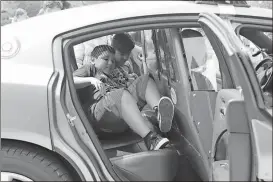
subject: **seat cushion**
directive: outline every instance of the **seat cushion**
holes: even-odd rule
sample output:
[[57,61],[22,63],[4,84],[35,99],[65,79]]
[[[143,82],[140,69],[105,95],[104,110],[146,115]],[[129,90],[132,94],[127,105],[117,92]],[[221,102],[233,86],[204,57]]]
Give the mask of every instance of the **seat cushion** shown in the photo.
[[140,141],[138,142],[123,146],[109,149],[106,149],[105,152],[109,159],[110,158],[118,157],[122,156],[137,153],[145,151],[149,151],[148,150],[144,142],[145,141]]
[[100,133],[99,136],[100,141],[102,145],[103,149],[108,150],[106,149],[111,149],[121,147],[139,142],[143,140],[142,138],[131,130],[128,130],[128,131],[121,133],[103,133],[105,134]]
[[104,134],[104,136],[100,135],[100,141],[102,146],[105,151],[105,152],[108,157],[109,158],[121,156],[140,152],[148,150],[142,138],[131,130],[126,131],[126,132],[118,134],[113,134],[107,133],[109,134]]
[[163,149],[154,151],[148,151],[131,154],[118,157],[110,158],[112,164],[116,165],[121,172],[128,180],[133,181],[172,181],[176,175],[178,167],[178,155],[176,150],[171,149],[167,148]]

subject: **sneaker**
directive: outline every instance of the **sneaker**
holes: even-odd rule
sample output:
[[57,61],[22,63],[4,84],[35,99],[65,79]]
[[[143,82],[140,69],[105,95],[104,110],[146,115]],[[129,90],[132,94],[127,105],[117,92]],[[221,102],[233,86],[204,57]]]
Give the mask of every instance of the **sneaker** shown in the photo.
[[174,114],[174,107],[173,103],[171,99],[167,97],[162,97],[159,102],[157,110],[158,110],[158,114],[157,118],[159,122],[159,127],[161,131],[161,132],[165,133],[170,131],[172,126],[172,122]]
[[147,146],[149,150],[158,150],[163,148],[169,144],[169,139],[161,137],[161,136],[155,133],[152,133],[148,136],[147,141]]

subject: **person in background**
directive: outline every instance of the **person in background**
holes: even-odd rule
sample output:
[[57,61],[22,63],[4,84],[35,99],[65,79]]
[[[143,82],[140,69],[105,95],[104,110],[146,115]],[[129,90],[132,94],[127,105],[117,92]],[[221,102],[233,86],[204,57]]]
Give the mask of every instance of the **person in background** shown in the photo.
[[1,26],[3,26],[11,23],[12,22],[11,15],[7,12],[9,11],[3,10],[1,10]]
[[12,23],[16,22],[20,22],[21,21],[29,18],[29,17],[26,10],[22,9],[23,8],[18,8],[15,12],[15,14],[13,18],[12,19]]
[[42,10],[41,8],[39,12],[37,15],[37,16],[40,15],[49,13],[63,10],[64,9],[64,5],[62,1],[44,1],[43,4]]

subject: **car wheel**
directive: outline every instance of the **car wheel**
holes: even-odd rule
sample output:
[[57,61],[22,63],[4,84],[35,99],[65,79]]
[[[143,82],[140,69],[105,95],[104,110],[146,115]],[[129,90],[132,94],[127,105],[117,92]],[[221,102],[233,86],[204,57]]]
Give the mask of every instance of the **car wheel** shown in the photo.
[[2,163],[1,172],[1,181],[73,181],[71,174],[68,169],[61,160],[56,157],[54,153],[33,145],[21,142],[13,141],[8,141],[2,140],[1,151],[3,156],[1,163]]

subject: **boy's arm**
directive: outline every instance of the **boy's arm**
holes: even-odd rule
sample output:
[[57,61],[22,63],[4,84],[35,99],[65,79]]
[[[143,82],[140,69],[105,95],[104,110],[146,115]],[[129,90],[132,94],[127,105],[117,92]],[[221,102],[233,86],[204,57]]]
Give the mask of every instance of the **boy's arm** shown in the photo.
[[132,73],[131,65],[130,61],[132,60],[128,59],[124,64],[122,67],[125,72],[126,70],[127,75],[128,74]]
[[83,88],[91,85],[92,84],[96,84],[98,80],[95,78],[91,76],[93,76],[92,72],[93,64],[87,64],[78,69],[73,72],[73,76],[74,82],[76,89]]
[[74,80],[75,88],[78,89],[84,88],[91,85],[92,83],[91,84],[91,79],[89,79],[93,77],[80,77],[74,76]]

